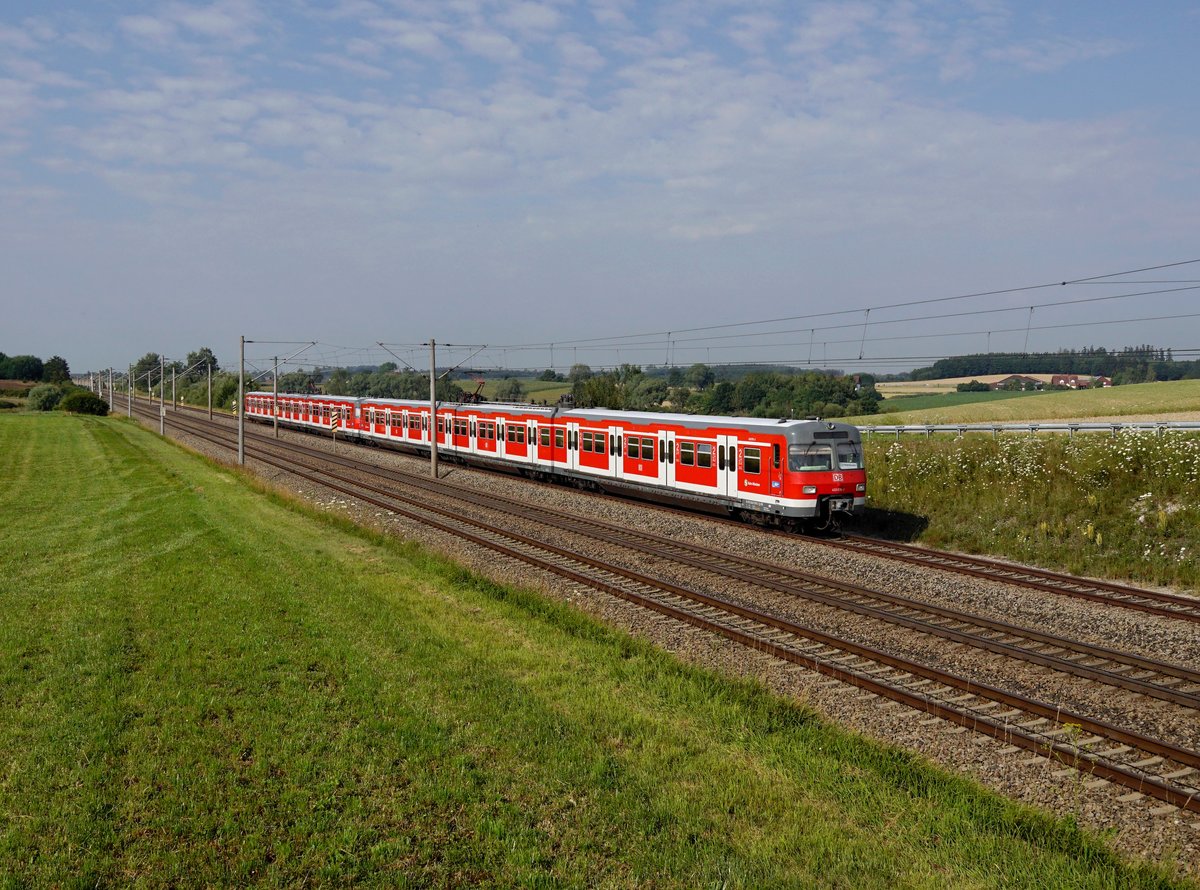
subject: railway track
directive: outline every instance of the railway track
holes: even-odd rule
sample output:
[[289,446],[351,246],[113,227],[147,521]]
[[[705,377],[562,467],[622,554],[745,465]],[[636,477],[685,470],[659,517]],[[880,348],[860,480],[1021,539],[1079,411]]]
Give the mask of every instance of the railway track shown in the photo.
[[[805,541],[833,548],[840,548],[881,558],[1022,587],[1053,595],[1080,599],[1121,609],[1133,610],[1200,624],[1200,597],[1175,594],[1059,573],[1034,567],[1021,566],[996,560],[911,545],[858,535],[844,534],[841,538],[805,537]],[[744,522],[704,513],[711,521],[724,522],[744,528]],[[673,511],[679,509],[639,501],[647,509]],[[765,533],[790,537],[791,533],[763,529]],[[232,416],[222,414],[223,422],[232,423]],[[184,408],[190,412],[198,409]]]
[[820,541],[826,544],[889,559],[940,569],[1061,595],[1193,622],[1200,622],[1200,598],[1185,596],[1074,576],[977,557],[934,550],[862,536],[846,534],[841,539]]
[[[544,540],[497,528],[494,521],[465,517],[462,510],[431,505],[416,497],[321,468],[332,463],[355,472],[380,474],[380,468],[307,448],[309,464],[274,455],[261,445],[284,447],[272,439],[250,434],[246,449],[255,459],[309,481],[423,523],[590,588],[596,588],[691,625],[968,728],[1134,789],[1130,795],[1150,794],[1174,807],[1200,811],[1200,753],[1047,703],[902,658],[700,591],[666,582]],[[1183,668],[1157,663],[1123,671],[1139,692],[1193,683],[1197,678],[1190,673],[1171,684],[1169,674],[1154,674],[1160,668]],[[533,519],[560,531],[564,529],[541,508],[533,518],[522,504],[519,509],[473,491],[453,493],[476,506]],[[654,538],[653,546],[672,561],[697,561],[700,548],[681,553],[677,542]],[[398,473],[404,486],[446,495],[449,485]],[[227,448],[235,448],[227,439],[174,417],[171,424]],[[779,567],[760,564],[745,582],[757,585],[784,583],[793,589],[796,578],[780,583],[760,574],[764,568],[778,576]],[[631,546],[629,537],[612,537],[612,528],[589,521],[589,534],[598,534],[617,546]],[[1195,707],[1194,690],[1176,688],[1185,707]],[[1004,633],[981,648],[1010,645]],[[1076,664],[1076,668],[1098,670],[1097,665]],[[963,634],[959,628],[943,627],[944,632]],[[643,549],[648,537],[635,536]],[[1079,663],[1095,658],[1082,653]],[[745,562],[736,571],[748,571]]]

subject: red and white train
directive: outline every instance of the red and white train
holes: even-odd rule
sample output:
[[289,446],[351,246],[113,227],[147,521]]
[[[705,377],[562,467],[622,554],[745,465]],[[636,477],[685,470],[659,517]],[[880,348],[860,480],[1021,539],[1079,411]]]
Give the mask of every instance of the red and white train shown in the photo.
[[[441,403],[437,409],[436,432],[439,457],[514,471],[533,478],[568,481],[577,485],[659,501],[678,501],[760,523],[789,525],[807,522],[823,528],[865,507],[866,475],[859,429],[837,422],[725,417],[494,403]],[[429,402],[315,395],[252,392],[245,397],[246,417],[269,421],[277,408],[280,424],[315,430],[331,430],[355,440],[425,453],[430,451],[430,407]]]

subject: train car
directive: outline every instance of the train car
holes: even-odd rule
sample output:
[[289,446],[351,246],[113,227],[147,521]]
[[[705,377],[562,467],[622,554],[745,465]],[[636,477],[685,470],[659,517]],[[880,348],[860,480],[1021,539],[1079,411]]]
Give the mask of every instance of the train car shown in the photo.
[[[830,526],[865,507],[866,474],[859,431],[851,425],[824,421],[773,420],[491,403],[439,403],[436,419],[431,419],[429,403],[403,400],[281,394],[278,399],[280,421],[303,428],[330,429],[330,412],[339,411],[345,436],[370,443],[427,453],[434,435],[440,455],[447,458],[650,500],[680,502],[762,524]],[[250,393],[246,400],[247,416],[270,420],[274,402],[270,393]]]

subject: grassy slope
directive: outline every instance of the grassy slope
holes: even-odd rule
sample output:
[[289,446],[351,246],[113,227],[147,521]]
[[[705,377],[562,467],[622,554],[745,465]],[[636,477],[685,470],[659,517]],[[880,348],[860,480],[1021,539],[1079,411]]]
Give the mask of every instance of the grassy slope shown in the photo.
[[398,885],[803,886],[1166,886],[1160,872],[1120,865],[1098,842],[892,752],[823,726],[807,712],[746,684],[719,680],[535,596],[495,587],[417,551],[284,504],[121,420],[52,416],[0,417],[0,714],[0,885],[324,883],[362,879]]
[[847,419],[857,424],[1010,422],[1095,417],[1153,417],[1160,414],[1200,411],[1200,379],[1132,385],[1076,392],[1066,391],[1040,393],[1028,398],[1008,399],[946,407],[929,407],[911,411],[901,410],[907,399],[881,403],[881,414]]

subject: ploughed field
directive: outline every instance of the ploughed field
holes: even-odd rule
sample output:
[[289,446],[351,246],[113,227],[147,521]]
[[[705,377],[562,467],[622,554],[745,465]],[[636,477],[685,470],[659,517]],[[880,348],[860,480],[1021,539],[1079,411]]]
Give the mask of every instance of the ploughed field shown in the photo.
[[1170,885],[1162,869],[1125,864],[1092,835],[1013,804],[903,754],[843,732],[753,683],[718,678],[530,592],[496,585],[417,548],[292,504],[116,418],[0,416],[0,512],[5,517],[0,578],[0,746],[0,870],[11,884],[331,882],[361,879],[401,884],[677,886],[843,885]]

